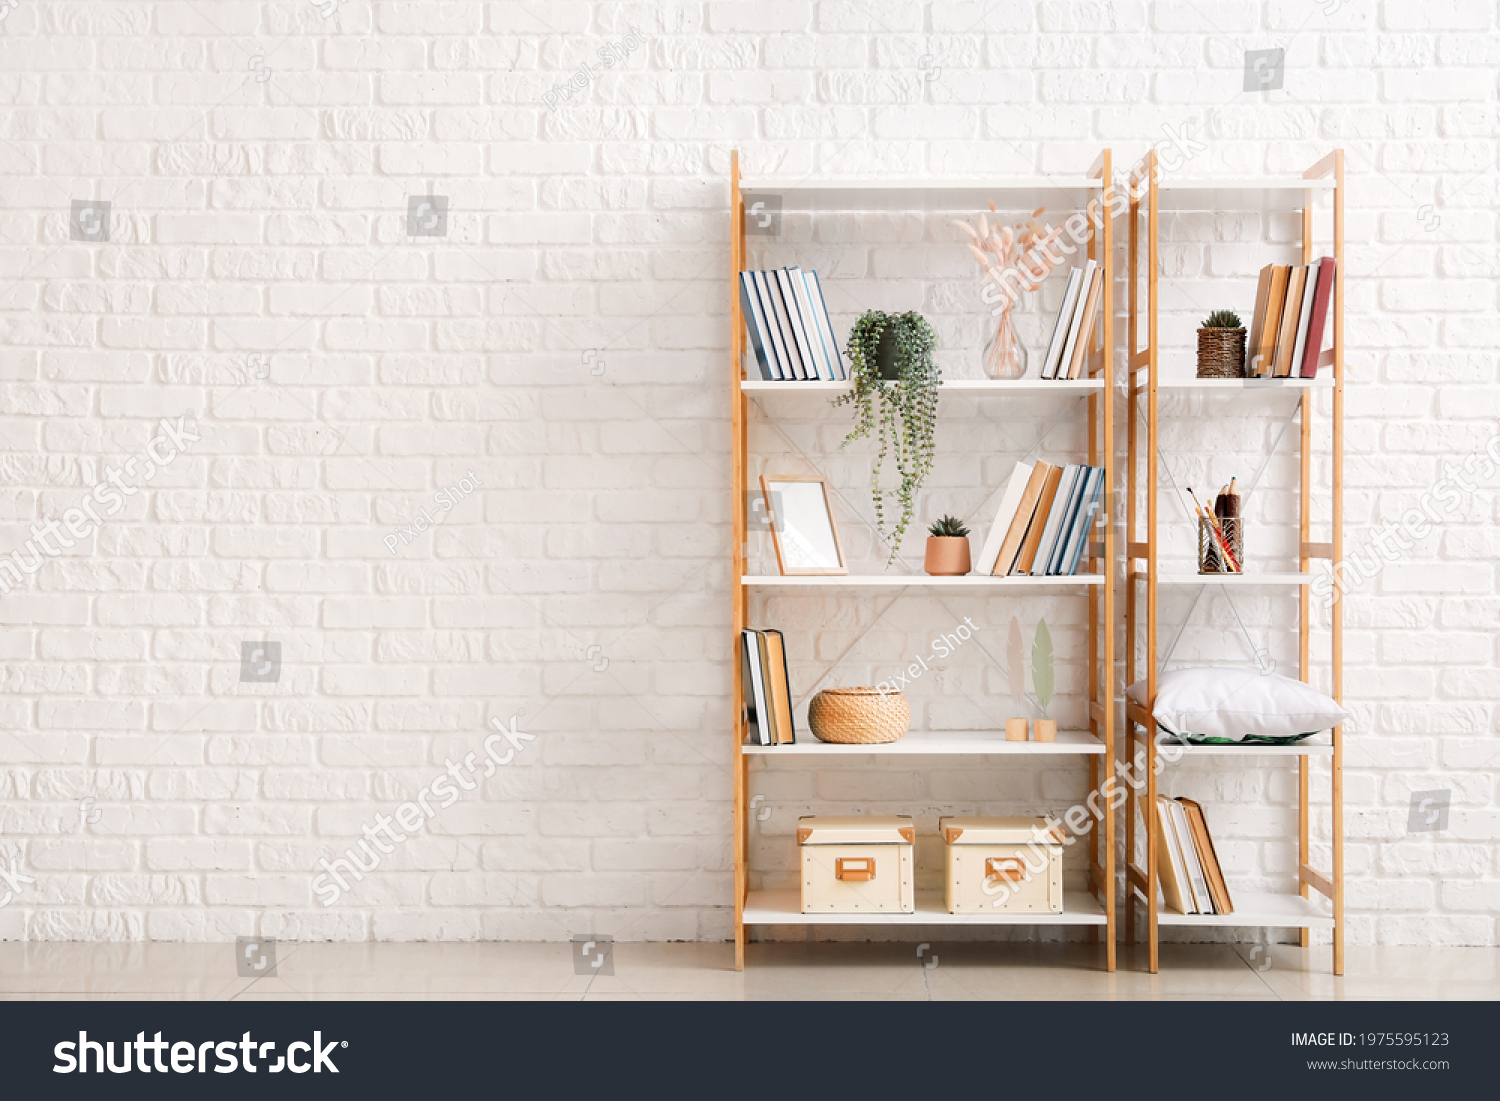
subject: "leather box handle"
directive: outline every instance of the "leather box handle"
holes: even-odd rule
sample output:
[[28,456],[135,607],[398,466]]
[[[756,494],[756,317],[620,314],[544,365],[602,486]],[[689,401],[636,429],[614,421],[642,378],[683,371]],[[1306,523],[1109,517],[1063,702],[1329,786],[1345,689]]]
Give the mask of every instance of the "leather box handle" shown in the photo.
[[1014,882],[1022,882],[1026,875],[1024,862],[1018,858],[1010,857],[988,857],[985,862],[985,879],[1004,879]]
[[864,882],[875,879],[875,858],[846,858],[840,857],[835,859],[835,879],[842,881]]

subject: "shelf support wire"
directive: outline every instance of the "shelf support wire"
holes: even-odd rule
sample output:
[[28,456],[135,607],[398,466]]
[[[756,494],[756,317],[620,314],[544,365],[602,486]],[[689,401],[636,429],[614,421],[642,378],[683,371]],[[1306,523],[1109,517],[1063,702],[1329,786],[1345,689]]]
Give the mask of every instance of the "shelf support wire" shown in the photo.
[[[1277,451],[1291,424],[1298,416],[1301,407],[1299,403],[1281,424],[1276,437],[1243,493],[1243,499],[1247,501],[1255,490]],[[1268,648],[1259,646],[1246,625],[1231,594],[1225,591],[1222,595],[1229,604],[1259,670],[1263,674],[1271,672],[1275,667],[1270,662]],[[1206,588],[1200,585],[1196,590],[1193,601],[1175,633],[1171,643],[1159,664],[1158,673],[1164,672]],[[1192,518],[1187,514],[1182,492],[1163,454],[1161,466],[1172,486],[1174,499],[1182,513],[1184,520],[1190,523]]]
[[[815,679],[811,689],[793,705],[799,706],[813,695],[828,676],[898,602],[905,593],[896,593],[875,617]],[[812,470],[819,470],[818,464],[787,433],[778,421],[762,415],[754,415],[755,424],[770,426],[792,451]],[[829,489],[855,515],[875,533],[880,542],[885,543],[873,521],[841,491],[830,484]],[[1060,415],[1043,429],[1029,449],[1019,461],[1024,462],[1039,450],[1052,431],[1067,418]],[[982,643],[976,633],[974,640],[979,649],[1002,671],[1009,672],[1008,667]],[[961,623],[963,617],[958,617],[941,597],[938,602],[956,623]],[[913,568],[903,559],[898,559],[909,574]],[[1002,427],[1001,432],[1010,440],[1010,436]]]

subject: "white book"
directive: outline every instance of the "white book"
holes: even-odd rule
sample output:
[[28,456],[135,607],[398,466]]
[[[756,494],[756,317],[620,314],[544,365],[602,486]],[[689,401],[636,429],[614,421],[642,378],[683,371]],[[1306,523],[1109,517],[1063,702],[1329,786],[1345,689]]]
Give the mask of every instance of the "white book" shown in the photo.
[[1077,464],[1065,464],[1054,496],[1033,563],[1032,576],[1046,576],[1050,571],[1049,567],[1055,554],[1058,538],[1073,501],[1080,473],[1084,468]]
[[1087,262],[1080,284],[1076,308],[1070,318],[1068,336],[1054,377],[1061,377],[1061,373],[1071,364],[1074,349],[1078,339],[1092,283],[1098,267],[1097,262],[1091,259]]
[[1184,859],[1175,830],[1174,818],[1166,804],[1175,801],[1163,796],[1158,796],[1158,816],[1157,821],[1164,853],[1158,854],[1158,861],[1164,856],[1170,860],[1185,904],[1184,913],[1198,913],[1189,887]]
[[1188,874],[1187,878],[1199,913],[1212,914],[1214,910],[1202,866],[1183,806],[1174,799],[1168,799],[1169,807],[1183,853]]
[[792,283],[792,273],[786,269],[779,269],[774,273],[781,289],[782,298],[789,318],[791,332],[801,361],[805,378],[809,380],[819,380],[820,374],[802,322],[801,310]]
[[992,574],[1003,542],[1018,509],[1033,470],[1033,464],[1017,462],[1004,492],[994,521],[984,544],[974,571],[984,577]]
[[769,713],[766,703],[766,693],[761,671],[760,648],[760,633],[751,629],[743,629],[742,634],[742,643],[745,648],[744,658],[747,659],[751,682],[745,689],[749,692],[756,714],[756,733],[759,745],[771,745],[772,741],[769,720]]
[[1070,273],[1052,336],[1040,373],[1040,378],[1051,378],[1055,377],[1063,346],[1066,341],[1069,323],[1077,307],[1078,289],[1082,276],[1081,269],[1073,268]]
[[825,298],[821,289],[821,281],[815,270],[805,273],[809,294],[814,300],[819,322],[828,343],[829,357],[834,368],[836,380],[847,380],[848,376],[842,360],[836,336],[832,327],[831,317],[828,311]]
[[1307,266],[1302,303],[1289,377],[1300,377],[1306,351],[1305,346],[1321,265],[1315,263]]
[[785,273],[767,270],[764,274],[768,294],[776,321],[780,331],[782,348],[791,367],[788,377],[793,379],[804,380],[815,376],[815,372],[809,373],[804,364],[795,340],[789,315],[789,306],[782,291],[779,276]]
[[808,295],[804,274],[798,265],[787,269],[788,280],[798,307],[799,316],[798,321],[802,327],[811,353],[811,359],[817,371],[818,378],[824,381],[834,381],[834,373],[827,361],[825,348],[817,327],[813,305]]
[[753,277],[753,283],[759,295],[762,313],[766,323],[766,330],[776,357],[779,379],[784,380],[793,380],[797,378],[784,344],[772,302],[772,290],[767,281],[766,272],[757,270],[750,273]]

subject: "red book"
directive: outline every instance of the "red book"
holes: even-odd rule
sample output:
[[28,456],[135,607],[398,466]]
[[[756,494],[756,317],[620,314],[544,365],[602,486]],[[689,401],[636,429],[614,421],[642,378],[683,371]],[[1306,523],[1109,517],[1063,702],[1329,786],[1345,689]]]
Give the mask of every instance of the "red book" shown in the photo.
[[1331,257],[1323,257],[1319,262],[1318,280],[1312,307],[1312,312],[1308,327],[1300,377],[1309,378],[1316,377],[1322,349],[1324,329],[1330,298],[1333,290],[1335,259]]

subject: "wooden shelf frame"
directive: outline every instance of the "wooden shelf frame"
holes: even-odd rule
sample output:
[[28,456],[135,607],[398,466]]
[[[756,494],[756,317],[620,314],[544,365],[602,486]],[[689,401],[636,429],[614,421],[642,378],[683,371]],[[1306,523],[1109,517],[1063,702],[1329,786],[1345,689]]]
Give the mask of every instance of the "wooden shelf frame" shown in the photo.
[[[1026,380],[1019,383],[958,380],[943,387],[971,394],[1066,394],[1087,399],[1088,463],[1106,468],[1100,505],[1080,576],[1049,578],[787,578],[746,576],[749,402],[766,394],[847,389],[844,383],[767,383],[745,377],[747,334],[740,303],[738,273],[747,266],[746,194],[767,193],[784,197],[783,211],[981,210],[987,194],[1005,208],[1032,210],[1036,193],[1072,194],[1089,217],[1086,255],[1112,272],[1113,236],[1110,199],[1114,185],[1111,150],[1105,148],[1084,176],[921,183],[834,181],[825,185],[755,182],[753,191],[740,178],[738,150],[730,152],[729,283],[733,550],[731,588],[734,632],[732,738],[735,967],[744,969],[748,928],[769,924],[885,924],[1078,925],[1089,929],[1092,942],[1103,944],[1106,970],[1116,969],[1115,813],[1110,809],[1114,787],[1115,540],[1113,484],[1116,470],[1113,401],[1115,388],[1114,279],[1103,279],[1098,348],[1089,350],[1084,379],[1069,382]],[[753,593],[807,586],[813,579],[833,590],[906,586],[952,592],[941,583],[999,593],[1077,592],[1088,599],[1088,727],[1047,748],[1031,742],[1025,750],[979,733],[972,746],[961,745],[962,733],[915,733],[906,747],[782,747],[779,751],[747,747],[740,651]],[[918,757],[939,754],[1003,757],[1012,764],[1019,755],[1054,762],[1082,759],[1103,814],[1094,820],[1085,848],[1089,855],[1088,890],[1069,894],[1064,915],[948,915],[930,901],[899,921],[888,915],[799,915],[780,893],[749,890],[750,761],[777,758],[811,767],[845,751],[869,756]]]
[[[1162,181],[1156,151],[1149,152],[1136,168],[1129,198],[1127,362],[1129,366],[1127,447],[1126,684],[1137,682],[1136,642],[1143,627],[1147,707],[1126,706],[1125,746],[1128,759],[1143,758],[1145,787],[1130,794],[1125,805],[1126,888],[1124,926],[1126,943],[1136,943],[1136,905],[1144,908],[1149,971],[1159,970],[1158,932],[1161,925],[1251,925],[1299,928],[1302,948],[1310,946],[1310,927],[1332,928],[1332,973],[1344,973],[1343,729],[1334,726],[1330,743],[1284,748],[1268,756],[1295,756],[1298,768],[1297,893],[1235,896],[1237,913],[1225,916],[1168,914],[1159,908],[1158,867],[1161,857],[1152,826],[1157,789],[1158,738],[1151,717],[1157,690],[1158,595],[1161,584],[1215,583],[1208,579],[1179,574],[1163,578],[1158,559],[1159,394],[1175,392],[1202,393],[1223,390],[1242,394],[1273,389],[1298,394],[1300,425],[1300,553],[1297,573],[1261,575],[1260,584],[1295,586],[1298,600],[1298,677],[1306,683],[1310,675],[1310,571],[1313,559],[1341,561],[1343,545],[1343,426],[1344,404],[1345,177],[1343,149],[1330,152],[1304,173],[1305,189],[1294,180]],[[1332,251],[1336,260],[1332,325],[1333,345],[1318,358],[1332,373],[1313,380],[1161,380],[1158,343],[1159,211],[1164,210],[1301,210],[1301,263],[1314,260],[1314,205],[1332,196]],[[1317,391],[1331,388],[1331,542],[1312,542],[1312,404]],[[1314,756],[1331,756],[1331,874],[1325,875],[1310,867],[1310,762]],[[1335,570],[1330,615],[1333,698],[1343,701],[1343,610],[1340,577]],[[1135,864],[1137,814],[1145,831],[1145,867]],[[1256,585],[1255,575],[1216,579],[1219,585]],[[1137,505],[1144,491],[1145,535],[1138,530]],[[1142,307],[1139,284],[1142,258],[1145,262],[1146,300]],[[1314,891],[1331,901],[1331,916],[1315,904]],[[1250,747],[1215,747],[1221,753],[1253,753]],[[1138,429],[1144,400],[1145,441]],[[1144,486],[1138,470],[1145,463]]]

